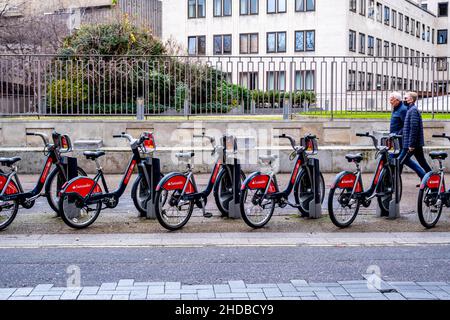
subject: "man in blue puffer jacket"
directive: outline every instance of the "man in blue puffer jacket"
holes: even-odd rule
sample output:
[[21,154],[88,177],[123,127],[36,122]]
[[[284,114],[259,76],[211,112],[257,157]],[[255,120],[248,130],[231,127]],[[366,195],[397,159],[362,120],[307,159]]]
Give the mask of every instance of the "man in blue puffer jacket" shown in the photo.
[[[406,165],[415,171],[421,179],[429,172],[432,171],[425,158],[423,149],[424,143],[423,123],[421,114],[416,105],[418,97],[417,93],[411,92],[406,95],[409,108],[405,120],[403,132],[403,149],[399,157],[401,164]],[[416,158],[418,162],[412,161],[412,155]]]

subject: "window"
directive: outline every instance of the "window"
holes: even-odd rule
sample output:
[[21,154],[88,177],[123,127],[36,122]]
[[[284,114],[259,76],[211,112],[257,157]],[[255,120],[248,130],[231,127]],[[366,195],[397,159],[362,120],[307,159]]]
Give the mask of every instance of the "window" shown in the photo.
[[408,64],[409,58],[409,48],[405,47],[404,62],[406,64]]
[[405,17],[405,33],[409,33],[410,31],[410,19],[409,17]]
[[448,30],[438,30],[437,33],[437,43],[440,44],[438,45],[447,44],[448,40],[447,41],[448,35]]
[[286,83],[285,72],[283,71],[268,71],[267,74],[267,90],[270,91],[275,91],[273,90],[281,91],[285,91]]
[[259,36],[256,32],[252,34],[241,34],[240,37],[240,53],[243,54],[257,54],[259,51]]
[[412,66],[414,65],[415,55],[415,50],[411,49],[410,52],[411,55],[410,64]]
[[230,35],[215,35],[214,38],[214,54],[217,55],[224,55],[231,54],[232,52],[232,36]]
[[411,19],[411,30],[410,34],[414,36],[415,34],[415,25],[416,27],[415,20],[413,19]]
[[377,49],[376,47],[377,53],[377,57],[382,57],[382,41],[381,39],[377,39]]
[[356,71],[352,70],[349,70],[348,75],[348,91],[355,91],[356,89]]
[[384,21],[385,25],[390,25],[390,16],[391,12],[389,7],[385,6],[384,9]]
[[267,53],[286,52],[286,32],[270,32],[272,33],[267,33]]
[[296,31],[295,34],[295,50],[296,52],[309,51],[315,51],[315,33],[314,29],[309,31]]
[[392,11],[392,26],[393,28],[397,28],[397,11],[393,10]]
[[257,15],[259,12],[259,0],[240,0],[240,14],[243,15]]
[[188,37],[188,54],[191,55],[205,55],[206,53],[206,37],[204,36],[191,36],[193,37]]
[[397,53],[397,48],[396,44],[392,43],[391,44],[391,59],[392,61],[396,61]]
[[384,41],[384,57],[387,61],[390,55],[390,43],[388,41]]
[[373,36],[369,36],[368,39],[368,55],[370,56],[374,56],[374,38]]
[[375,15],[375,4],[374,0],[369,0],[368,15],[368,16],[370,19],[374,19]]
[[358,90],[360,91],[364,91],[366,87],[366,73],[364,72],[359,71],[358,74]]
[[306,51],[315,51],[315,31],[306,31]]
[[426,28],[425,24],[422,24],[422,40],[424,40],[425,42],[426,38]]
[[355,0],[349,0],[349,4],[350,10],[351,12],[355,12],[356,14],[357,10],[357,1]]
[[295,74],[295,91],[314,91],[315,89],[315,72],[312,70],[307,70],[303,71],[296,71]]
[[383,8],[382,4],[377,2],[377,13],[376,11],[377,17],[377,21],[381,23],[383,18],[382,19],[383,15]]
[[232,14],[232,1],[230,0],[214,0],[214,15],[215,17],[226,16],[231,16]]
[[359,48],[359,53],[364,54],[365,54],[366,46],[366,35],[361,33],[359,35],[359,44],[360,50]]
[[206,15],[205,0],[188,0],[188,18],[204,18]]
[[259,88],[258,81],[259,80],[259,76],[258,72],[241,72],[240,75],[240,85],[250,90],[256,90]]
[[401,13],[399,13],[399,18],[398,29],[401,31],[403,31],[404,27],[404,15]]
[[285,13],[286,11],[286,0],[267,0],[267,13]]
[[399,57],[398,62],[402,62],[403,50],[403,46],[399,45],[398,48],[398,55]]
[[430,42],[431,34],[431,29],[428,25],[427,30],[427,42]]
[[356,52],[356,32],[351,30],[349,32],[349,50],[353,52]]
[[421,25],[420,21],[417,21],[416,24],[416,37],[419,38],[421,37]]
[[367,90],[369,91],[373,90],[373,73],[367,73]]
[[359,0],[359,5],[360,9],[359,11],[360,15],[365,16],[366,16],[366,1],[368,0]]
[[448,15],[448,2],[444,2],[442,3],[438,3],[438,17],[447,17]]
[[311,11],[315,11],[315,0],[295,0],[295,11],[298,12]]
[[432,32],[432,36],[431,37],[433,45],[435,42],[435,30],[433,27]]

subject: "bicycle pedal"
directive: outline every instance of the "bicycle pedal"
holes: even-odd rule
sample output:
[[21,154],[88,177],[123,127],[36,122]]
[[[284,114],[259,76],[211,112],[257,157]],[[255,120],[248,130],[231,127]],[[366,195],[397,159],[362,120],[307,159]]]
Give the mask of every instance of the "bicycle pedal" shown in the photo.
[[212,218],[213,216],[213,214],[208,212],[205,212],[203,215],[204,218]]

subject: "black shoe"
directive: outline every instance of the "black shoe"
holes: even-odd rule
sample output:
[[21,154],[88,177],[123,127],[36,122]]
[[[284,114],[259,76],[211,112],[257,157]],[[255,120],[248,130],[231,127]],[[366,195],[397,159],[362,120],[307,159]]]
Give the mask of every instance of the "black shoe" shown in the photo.
[[207,212],[203,214],[204,218],[212,218],[213,216],[213,214],[208,212]]

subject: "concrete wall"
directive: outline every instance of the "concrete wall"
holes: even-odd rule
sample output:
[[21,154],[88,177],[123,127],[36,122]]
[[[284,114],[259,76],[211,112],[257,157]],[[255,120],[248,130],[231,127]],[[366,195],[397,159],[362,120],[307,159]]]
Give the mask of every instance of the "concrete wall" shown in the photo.
[[[344,157],[346,153],[363,152],[367,159],[364,165],[364,171],[373,171],[375,166],[375,153],[368,139],[359,138],[354,135],[359,132],[375,132],[379,135],[388,129],[388,123],[368,120],[354,121],[348,120],[340,121],[317,120],[282,122],[284,121],[258,122],[245,121],[235,122],[218,121],[198,122],[110,121],[25,121],[2,119],[0,123],[0,156],[20,156],[24,159],[20,164],[20,171],[26,173],[38,173],[43,166],[42,143],[39,138],[26,136],[26,132],[42,132],[50,135],[53,129],[70,135],[74,143],[79,140],[101,140],[107,156],[100,161],[108,173],[122,173],[130,156],[130,148],[125,140],[112,138],[113,134],[127,132],[137,138],[141,132],[150,131],[155,133],[157,148],[156,156],[161,158],[164,172],[184,169],[186,165],[177,161],[173,154],[180,151],[197,151],[193,163],[197,172],[209,172],[212,161],[210,143],[191,138],[195,134],[205,133],[218,138],[224,133],[236,135],[239,139],[240,158],[246,171],[253,171],[261,167],[258,163],[258,155],[276,154],[280,156],[279,168],[283,172],[289,172],[293,165],[287,158],[292,151],[286,141],[280,141],[272,136],[284,133],[294,136],[298,140],[306,133],[316,134],[319,138],[321,166],[324,172],[338,172],[345,169],[352,169],[353,165],[348,164]],[[425,132],[428,150],[450,149],[450,142],[430,139],[433,133],[450,132],[450,122],[429,122],[425,121]],[[95,169],[92,163],[84,160],[81,149],[75,151],[73,155],[80,159],[80,164],[92,173]]]

